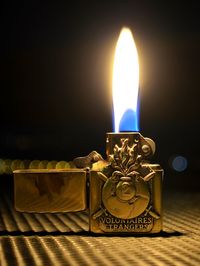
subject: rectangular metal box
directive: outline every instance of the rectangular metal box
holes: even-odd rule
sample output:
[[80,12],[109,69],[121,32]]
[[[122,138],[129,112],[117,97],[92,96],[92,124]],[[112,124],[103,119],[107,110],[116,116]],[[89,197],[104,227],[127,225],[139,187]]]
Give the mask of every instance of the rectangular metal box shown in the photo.
[[87,198],[86,187],[86,171],[77,169],[61,170],[55,170],[20,170],[14,171],[14,192],[15,210],[23,212],[35,212],[39,213],[50,212],[75,212],[85,210],[87,207],[87,203],[86,196]]
[[[99,171],[95,171],[87,167],[80,169],[75,168],[59,170],[22,170],[14,171],[15,207],[17,211],[44,213],[49,212],[53,213],[57,212],[74,212],[83,211],[89,208],[89,225],[90,231],[95,233],[120,234],[146,234],[157,233],[162,230],[162,189],[163,171],[159,164],[149,164],[149,158],[155,153],[155,144],[150,138],[145,138],[138,132],[126,132],[122,133],[108,133],[106,143],[107,160]],[[76,161],[87,163],[91,156],[87,157],[81,157]],[[100,155],[96,158],[103,160]]]

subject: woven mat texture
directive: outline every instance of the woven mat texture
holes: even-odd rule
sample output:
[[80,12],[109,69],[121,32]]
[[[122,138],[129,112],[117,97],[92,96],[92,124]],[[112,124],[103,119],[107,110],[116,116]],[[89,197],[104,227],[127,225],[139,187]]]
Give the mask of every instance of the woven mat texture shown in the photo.
[[12,202],[6,196],[1,200],[0,211],[1,255],[1,265],[5,266],[44,265],[195,265],[200,266],[200,193],[181,193],[165,193],[164,200],[164,226],[162,234],[151,236],[93,236],[88,232],[88,222],[87,213],[67,214],[24,214],[14,211]]

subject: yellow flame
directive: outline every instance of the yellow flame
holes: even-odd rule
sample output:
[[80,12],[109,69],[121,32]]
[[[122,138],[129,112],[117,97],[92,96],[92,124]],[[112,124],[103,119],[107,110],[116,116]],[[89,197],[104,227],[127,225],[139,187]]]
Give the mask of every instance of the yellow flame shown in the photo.
[[113,102],[115,122],[115,132],[119,132],[119,128],[121,119],[126,110],[129,109],[133,110],[136,114],[137,110],[137,104],[139,85],[139,67],[138,56],[136,47],[131,31],[127,28],[122,28],[116,47],[114,60],[113,75],[113,82],[112,86],[113,94]]

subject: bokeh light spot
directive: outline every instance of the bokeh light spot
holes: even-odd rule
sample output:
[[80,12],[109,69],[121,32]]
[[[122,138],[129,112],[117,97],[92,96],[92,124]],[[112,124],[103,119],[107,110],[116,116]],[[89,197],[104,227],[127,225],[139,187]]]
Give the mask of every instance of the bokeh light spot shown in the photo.
[[180,172],[184,171],[185,170],[186,170],[188,163],[186,158],[182,156],[176,156],[172,161],[172,167],[175,171]]

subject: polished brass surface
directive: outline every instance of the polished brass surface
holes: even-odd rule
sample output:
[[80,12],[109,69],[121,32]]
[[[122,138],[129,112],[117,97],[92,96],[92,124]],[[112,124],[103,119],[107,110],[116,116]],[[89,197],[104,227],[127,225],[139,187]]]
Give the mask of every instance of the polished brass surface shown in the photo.
[[147,185],[144,180],[140,177],[138,177],[137,181],[132,180],[127,182],[120,181],[116,184],[110,179],[108,179],[103,188],[102,195],[103,203],[106,208],[109,212],[111,214],[118,218],[128,219],[136,217],[142,213],[145,210],[149,203],[150,198],[150,194]]
[[106,148],[107,158],[110,164],[100,172],[91,171],[90,176],[90,230],[97,233],[153,233],[160,232],[162,228],[162,215],[161,200],[163,171],[159,165],[153,165],[145,162],[155,153],[155,144],[151,139],[145,138],[138,132],[128,132],[124,133],[108,133],[106,142],[107,146]]
[[[89,209],[89,221],[90,231],[97,233],[156,233],[162,231],[162,185],[163,171],[159,164],[152,164],[148,163],[149,158],[155,153],[155,144],[150,138],[145,138],[138,132],[125,132],[123,133],[107,133],[106,146],[107,161],[104,161],[100,154],[94,151],[87,156],[74,159],[74,168],[68,169],[48,170],[24,170],[14,171],[15,197],[15,206],[16,210],[24,212],[35,212],[39,213],[48,212],[74,212]],[[82,167],[82,169],[75,168],[76,167]]]
[[14,171],[15,197],[15,206],[16,210],[24,212],[72,212],[84,210],[86,209],[86,177],[87,173],[83,170],[40,170],[22,170]]

